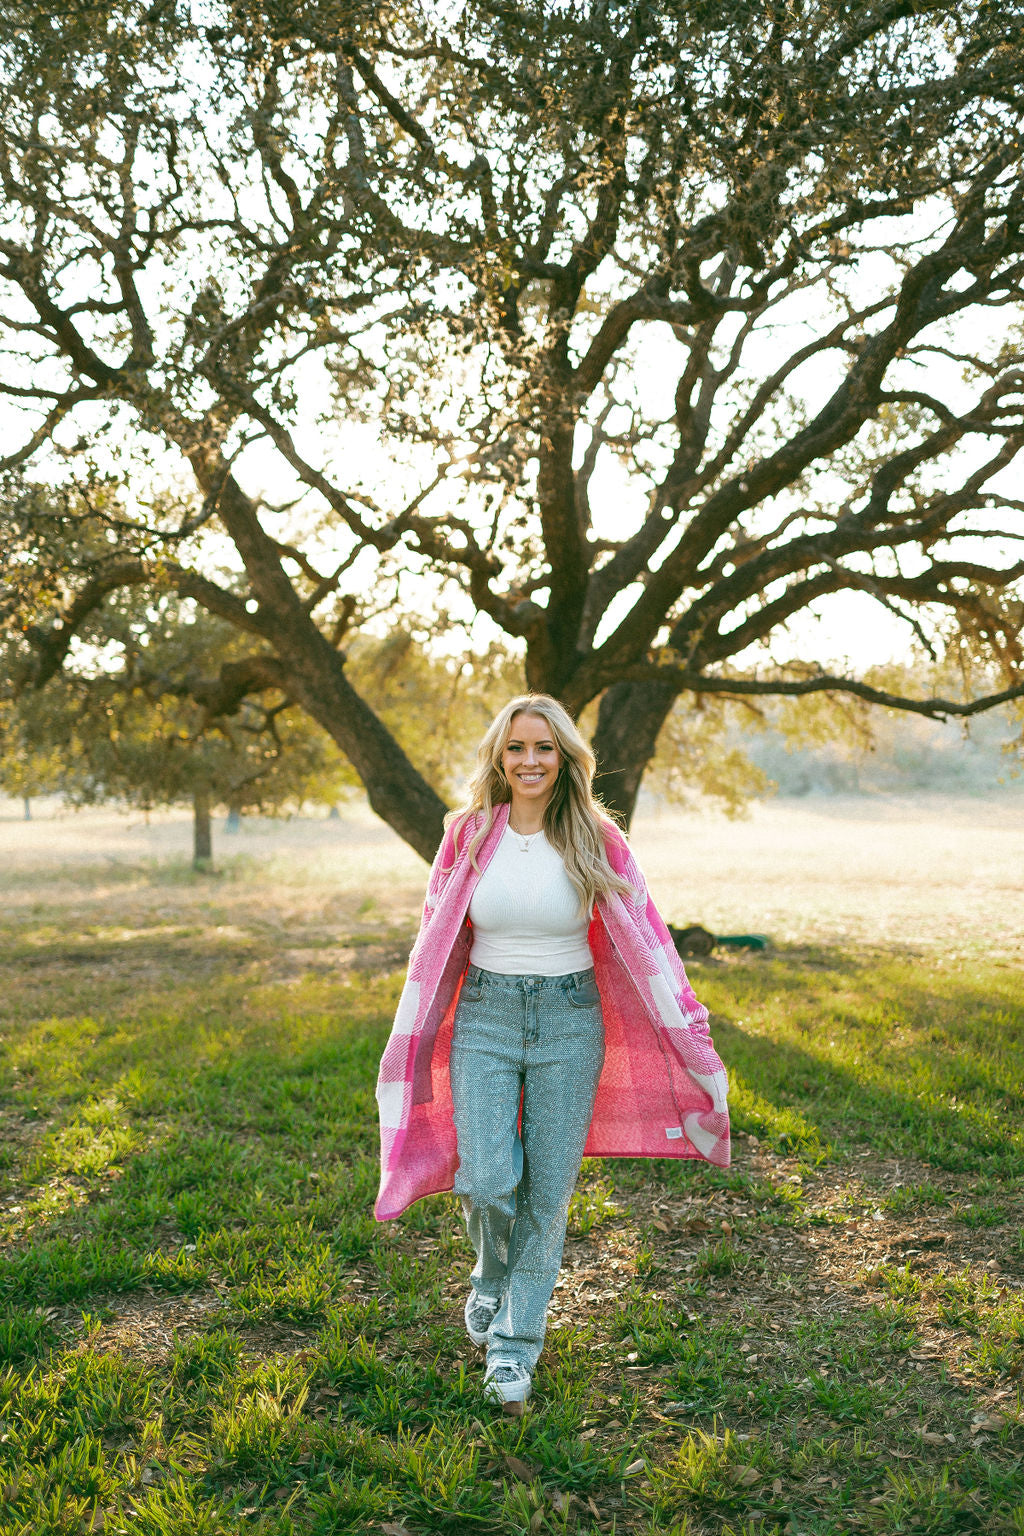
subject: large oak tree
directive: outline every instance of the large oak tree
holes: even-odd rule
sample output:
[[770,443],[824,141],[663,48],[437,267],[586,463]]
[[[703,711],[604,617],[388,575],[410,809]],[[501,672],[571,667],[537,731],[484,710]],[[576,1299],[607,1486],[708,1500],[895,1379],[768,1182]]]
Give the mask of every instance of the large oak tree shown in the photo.
[[[1022,5],[1004,0],[769,0],[371,5],[352,0],[156,0],[29,6],[0,0],[0,330],[5,340],[6,570],[24,677],[41,685],[66,658],[78,627],[118,588],[160,579],[250,636],[253,678],[268,669],[345,750],[381,816],[426,857],[436,846],[444,805],[347,675],[346,640],[414,572],[428,624],[475,610],[524,651],[527,683],[558,694],[575,713],[599,699],[595,741],[606,799],[627,817],[663,724],[679,697],[840,691],[933,714],[966,714],[1019,695],[1024,522],[1012,475],[1024,438],[1024,372],[1019,345],[1024,258]],[[926,644],[964,646],[987,666],[988,690],[955,700],[900,698],[815,665],[773,665],[770,643],[790,620],[847,589],[902,615]],[[124,472],[153,481],[172,455],[189,469],[196,493],[184,518],[178,494],[109,515],[106,546],[75,550],[75,517],[104,517],[88,486],[115,451]],[[69,484],[63,538],[38,537],[39,479]],[[213,533],[230,539],[244,575],[242,589],[216,581],[204,552]],[[259,494],[274,459],[301,495],[287,510],[270,508]],[[379,430],[377,454],[352,452],[345,424]]]

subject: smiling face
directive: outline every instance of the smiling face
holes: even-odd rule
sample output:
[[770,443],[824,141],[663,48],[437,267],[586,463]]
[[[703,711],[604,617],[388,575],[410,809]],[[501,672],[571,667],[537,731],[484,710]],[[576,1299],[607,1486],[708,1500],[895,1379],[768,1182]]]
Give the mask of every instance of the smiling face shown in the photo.
[[511,816],[521,828],[523,817],[532,822],[541,816],[552,796],[561,764],[561,756],[550,727],[543,718],[521,712],[512,718],[508,740],[502,752],[502,766],[511,790]]

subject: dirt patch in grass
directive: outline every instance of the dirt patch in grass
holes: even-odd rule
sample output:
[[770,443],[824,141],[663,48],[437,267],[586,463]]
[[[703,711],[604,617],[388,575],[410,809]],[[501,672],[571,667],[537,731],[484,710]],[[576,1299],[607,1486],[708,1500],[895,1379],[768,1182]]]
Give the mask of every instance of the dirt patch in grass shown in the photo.
[[206,1332],[223,1308],[222,1297],[215,1291],[170,1296],[144,1292],[130,1295],[94,1299],[82,1331],[83,1339],[88,1338],[88,1347],[99,1352],[112,1352],[149,1361],[164,1359],[177,1340]]
[[[960,1218],[973,1208],[974,1180],[917,1161],[859,1158],[812,1170],[743,1138],[730,1179],[709,1190],[696,1179],[686,1196],[651,1176],[585,1237],[570,1237],[550,1319],[546,1366],[542,1362],[533,1413],[541,1433],[553,1374],[573,1358],[584,1361],[586,1406],[575,1437],[633,1470],[618,1490],[576,1499],[576,1518],[599,1529],[648,1531],[645,1521],[661,1507],[648,1471],[698,1435],[732,1457],[723,1480],[735,1523],[693,1487],[678,1489],[688,1531],[997,1530],[1001,1518],[976,1479],[1014,1478],[1024,1446],[1020,1374],[1024,1368],[1024,1201],[1003,1191],[1006,1219],[990,1227],[970,1226]],[[460,1314],[467,1284],[465,1273],[451,1276],[437,1317],[450,1341],[447,1367],[482,1372],[483,1354],[465,1340]],[[951,1474],[964,1496],[940,1518],[905,1517],[906,1479],[945,1484]],[[565,1493],[542,1463],[491,1465],[499,1477],[538,1481],[553,1513],[564,1512]],[[967,1326],[952,1326],[942,1310],[957,1291],[976,1298]],[[997,1332],[1004,1313],[1009,1346],[1002,1359],[983,1353],[986,1329]],[[588,1174],[603,1200],[611,1164]],[[764,1196],[771,1189],[786,1192],[781,1209]]]

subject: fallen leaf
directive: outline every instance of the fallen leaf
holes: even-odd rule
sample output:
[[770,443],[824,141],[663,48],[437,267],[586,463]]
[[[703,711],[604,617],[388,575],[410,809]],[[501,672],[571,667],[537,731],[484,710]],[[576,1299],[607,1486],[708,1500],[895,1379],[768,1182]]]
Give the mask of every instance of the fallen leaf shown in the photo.
[[772,1493],[777,1496],[782,1494],[783,1487],[782,1480],[779,1478],[775,1478],[772,1484]]
[[664,1222],[660,1220],[653,1220],[652,1226],[663,1233],[667,1234],[670,1230],[669,1226]]
[[945,1446],[946,1442],[945,1434],[929,1431],[923,1431],[921,1437],[928,1444],[940,1446]]
[[731,1468],[729,1474],[729,1480],[738,1486],[749,1487],[754,1485],[760,1481],[762,1475],[758,1469],[750,1465],[742,1465]]
[[529,1524],[529,1529],[531,1533],[535,1533],[539,1531],[544,1519],[544,1510],[543,1505],[536,1509],[531,1517]]
[[529,1464],[516,1456],[508,1455],[505,1459],[505,1463],[509,1470],[518,1480],[527,1484],[532,1483],[536,1475],[535,1470],[531,1468]]
[[551,1492],[550,1497],[553,1508],[560,1514],[566,1513],[570,1509],[572,1501],[572,1495],[566,1493],[559,1489],[556,1489]]
[[399,1522],[388,1522],[383,1524],[382,1529],[386,1536],[412,1536],[412,1534],[405,1525]]
[[973,1433],[988,1432],[995,1432],[1002,1428],[1008,1421],[1007,1416],[999,1412],[983,1411],[972,1415]]
[[645,1463],[642,1458],[634,1461],[627,1466],[624,1471],[624,1476],[632,1476],[645,1470]]
[[600,1520],[600,1512],[592,1497],[593,1496],[588,1496],[587,1501],[588,1509],[595,1519]]

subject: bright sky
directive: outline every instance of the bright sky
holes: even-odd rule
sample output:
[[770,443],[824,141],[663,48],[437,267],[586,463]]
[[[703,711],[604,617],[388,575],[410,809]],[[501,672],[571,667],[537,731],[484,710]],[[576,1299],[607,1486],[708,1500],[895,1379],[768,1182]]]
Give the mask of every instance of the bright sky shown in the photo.
[[[786,632],[776,634],[771,655],[780,662],[792,659],[815,660],[827,666],[863,668],[908,657],[913,636],[910,627],[863,592],[848,591],[835,594],[789,622]],[[284,503],[297,492],[293,479],[282,472],[281,460],[270,450],[249,456],[246,484],[251,490],[259,486],[270,501]],[[371,429],[352,428],[341,435],[348,440],[343,459],[357,468],[364,463],[367,474],[384,450]],[[448,607],[453,614],[472,624],[472,642],[482,649],[501,633],[486,615],[474,614],[467,595],[461,603],[458,590],[452,591]],[[621,502],[611,481],[597,504],[597,531],[622,532]],[[406,586],[407,602],[429,601],[422,579],[410,574]],[[211,547],[221,563],[237,566],[237,559],[227,541],[217,540]],[[629,605],[628,593],[618,606],[622,611]],[[372,555],[365,556],[367,574],[372,567]],[[353,580],[351,590],[358,590],[358,580]],[[272,530],[274,519],[266,519]]]
[[[836,593],[796,618],[773,639],[772,657],[780,662],[793,658],[815,660],[830,667],[857,669],[906,657],[911,649],[912,630],[863,592]],[[391,484],[394,510],[409,493],[408,471],[399,466],[392,472],[388,465],[388,448],[373,425],[338,425],[328,435],[310,412],[308,428],[296,434],[303,448],[344,486],[363,480],[373,485],[378,498]],[[245,488],[263,494],[271,503],[286,504],[300,489],[290,469],[267,443],[250,447],[237,467]],[[621,536],[625,530],[623,508],[630,503],[639,510],[638,490],[613,463],[595,482],[593,495],[595,531],[599,536]],[[671,391],[676,377],[674,347],[661,347],[660,368],[647,373],[645,393]],[[226,538],[211,538],[207,543],[212,563],[237,567],[238,557]],[[472,642],[482,648],[498,635],[495,626],[485,616],[478,616],[472,626]],[[25,417],[0,406],[0,427],[10,440],[24,431]],[[421,579],[410,573],[405,585],[406,603],[430,602]],[[360,580],[370,580],[375,558],[368,552],[351,574],[351,590],[360,590]],[[826,359],[816,369],[821,388],[836,386]],[[326,567],[339,554],[339,546],[321,545],[320,554]],[[270,532],[282,532],[280,520],[265,514]],[[474,618],[467,596],[461,616],[468,624]],[[459,593],[454,591],[449,602],[453,612],[459,613]],[[624,594],[615,612],[620,615],[629,605],[629,594]],[[159,469],[166,474],[176,461],[169,455]],[[837,372],[841,361],[833,354],[832,365]],[[316,559],[316,543],[309,550]],[[189,481],[187,469],[181,479]]]
[[[816,610],[792,620],[786,633],[774,638],[773,655],[778,661],[794,657],[858,669],[907,655],[913,638],[911,629],[864,592],[843,592],[824,599]],[[300,376],[297,445],[344,490],[364,480],[387,511],[397,510],[417,486],[408,466],[389,461],[390,448],[373,426],[324,423],[317,414],[325,398],[323,377],[311,366]],[[636,364],[626,381],[649,417],[668,417],[682,353],[667,327],[648,327]],[[814,291],[805,291],[780,311],[775,329],[752,341],[743,369],[748,377],[770,372],[783,354],[803,344],[825,325],[825,313]],[[644,489],[612,461],[595,480],[592,494],[596,535],[622,537],[626,516],[631,530],[643,509]],[[275,451],[260,443],[248,449],[235,466],[245,487],[279,504],[291,500],[301,487]],[[811,412],[835,389],[848,360],[836,351],[811,362],[789,383]],[[933,361],[925,383],[954,409],[962,409],[970,398],[953,365]],[[862,297],[883,287],[893,271],[886,257],[865,255],[849,281]],[[343,539],[331,535],[308,549],[314,560],[320,555],[326,568],[347,550]],[[26,416],[0,404],[0,431],[7,441],[23,436]],[[350,591],[366,591],[373,577],[374,557],[368,553],[352,567]],[[224,539],[209,540],[210,560],[237,565],[237,556]],[[426,587],[412,571],[403,592],[406,603],[427,602]],[[480,617],[473,626],[473,643],[485,646],[495,634],[488,620]],[[169,454],[156,462],[155,479],[177,467]],[[825,476],[820,482],[840,500],[844,482]],[[287,522],[266,514],[269,530],[284,536]],[[773,521],[790,505],[782,499],[764,514]],[[881,220],[872,227],[872,241],[885,241],[886,231]],[[904,238],[908,232],[894,223],[888,238]],[[906,378],[920,384],[920,375],[908,362]],[[186,286],[194,274],[183,270],[175,279]],[[971,320],[974,341],[984,320]],[[91,420],[86,412],[80,419],[88,437]],[[81,429],[78,422],[67,427],[69,440]],[[630,594],[623,594],[617,613],[629,606]],[[451,606],[458,612],[460,593],[452,591]],[[468,599],[464,599],[466,622],[472,617]],[[429,478],[425,459],[421,478]],[[458,0],[437,0],[443,6]]]

